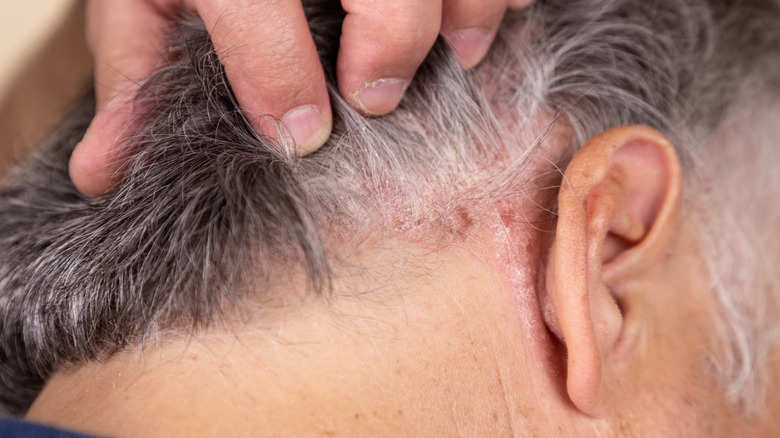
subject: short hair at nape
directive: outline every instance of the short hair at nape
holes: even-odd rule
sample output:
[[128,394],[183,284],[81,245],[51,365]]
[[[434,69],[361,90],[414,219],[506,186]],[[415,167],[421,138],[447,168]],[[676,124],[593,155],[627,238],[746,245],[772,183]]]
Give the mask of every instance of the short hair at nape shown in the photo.
[[[237,105],[202,22],[183,17],[172,32],[167,64],[144,83],[135,102],[136,117],[121,139],[128,163],[122,168],[123,184],[104,198],[88,199],[78,193],[69,180],[66,162],[90,122],[93,103],[87,100],[32,158],[12,172],[0,194],[0,402],[9,414],[24,413],[51,373],[64,367],[102,358],[166,329],[193,331],[208,328],[217,318],[242,306],[241,286],[252,280],[256,295],[282,270],[303,269],[314,292],[328,291],[332,257],[329,242],[356,243],[376,230],[432,242],[460,225],[452,216],[483,211],[490,203],[517,193],[531,156],[549,145],[542,129],[536,142],[518,139],[545,113],[564,119],[572,131],[570,154],[592,136],[611,127],[635,122],[657,128],[678,143],[689,185],[686,207],[706,235],[724,224],[706,214],[714,207],[725,208],[719,196],[697,196],[698,191],[718,192],[719,174],[731,163],[710,165],[736,148],[753,148],[756,164],[777,165],[777,153],[766,138],[761,145],[719,144],[714,137],[745,110],[746,97],[779,95],[780,14],[774,1],[678,0],[537,0],[529,10],[508,15],[486,60],[472,72],[463,71],[444,42],[439,41],[417,74],[398,110],[382,118],[361,118],[334,90],[334,64],[343,12],[337,2],[303,2],[329,80],[335,120],[333,136],[320,151],[297,159],[283,146],[257,134]],[[755,309],[776,304],[777,274],[757,266],[749,275],[723,275],[736,257],[776,248],[744,228],[704,242],[713,276],[721,272],[712,290],[720,306],[721,332],[728,353],[716,363],[732,400],[748,405],[765,382],[766,374],[755,361],[776,341],[776,332],[766,330],[773,321]],[[767,173],[750,170],[741,184],[750,189]],[[772,204],[761,212],[764,221],[780,217]],[[728,224],[749,224],[753,215],[742,220],[735,211]]]

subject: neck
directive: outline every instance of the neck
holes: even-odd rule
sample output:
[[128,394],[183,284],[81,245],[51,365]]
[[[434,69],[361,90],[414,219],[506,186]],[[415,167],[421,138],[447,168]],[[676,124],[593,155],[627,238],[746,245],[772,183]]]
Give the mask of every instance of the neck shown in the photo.
[[[31,418],[99,433],[146,436],[158,434],[228,430],[237,435],[251,435],[261,430],[270,435],[298,436],[315,430],[322,434],[345,430],[355,434],[455,435],[478,427],[490,436],[508,428],[512,415],[504,392],[507,385],[526,388],[537,394],[547,382],[525,382],[513,369],[536,354],[534,345],[516,341],[544,337],[543,324],[530,330],[518,323],[516,298],[485,261],[488,257],[455,247],[437,252],[410,250],[389,263],[387,253],[362,253],[363,262],[383,262],[389,278],[370,278],[374,289],[366,295],[366,278],[352,276],[337,285],[333,296],[314,300],[274,319],[272,324],[237,324],[191,339],[171,339],[139,351],[125,351],[105,363],[90,363],[72,372],[57,372],[29,412]],[[538,406],[540,401],[522,397],[520,404],[526,404]]]

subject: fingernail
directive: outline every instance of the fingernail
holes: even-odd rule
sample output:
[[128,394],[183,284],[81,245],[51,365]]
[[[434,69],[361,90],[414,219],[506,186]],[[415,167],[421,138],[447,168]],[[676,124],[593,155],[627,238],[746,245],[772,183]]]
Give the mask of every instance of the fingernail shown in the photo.
[[390,112],[398,105],[408,85],[408,81],[397,79],[382,79],[366,84],[363,89],[356,93],[354,97],[360,108],[364,112],[369,115],[382,115]]
[[324,144],[331,132],[332,120],[329,118],[325,118],[317,106],[313,105],[304,105],[293,109],[287,112],[282,118],[282,122],[287,134],[293,140],[295,149],[294,153],[300,156],[308,154],[314,151]]
[[447,40],[456,53],[461,63],[464,68],[471,68],[480,62],[487,52],[491,41],[491,33],[483,29],[475,28],[471,29],[466,29],[453,32],[446,36]]

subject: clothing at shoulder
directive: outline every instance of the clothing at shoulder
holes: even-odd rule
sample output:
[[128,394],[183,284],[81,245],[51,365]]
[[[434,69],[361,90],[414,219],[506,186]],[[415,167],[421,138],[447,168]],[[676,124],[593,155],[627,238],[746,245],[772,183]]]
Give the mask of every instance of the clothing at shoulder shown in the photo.
[[17,419],[7,418],[0,417],[0,438],[25,438],[29,437],[42,438],[91,438],[92,436],[63,430],[37,424]]

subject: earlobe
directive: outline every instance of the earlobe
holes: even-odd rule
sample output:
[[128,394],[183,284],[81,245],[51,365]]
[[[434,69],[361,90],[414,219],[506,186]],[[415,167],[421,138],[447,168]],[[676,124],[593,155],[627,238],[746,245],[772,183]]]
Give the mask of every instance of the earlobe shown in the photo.
[[625,332],[626,322],[619,303],[629,298],[618,292],[635,277],[642,275],[644,269],[662,260],[675,230],[681,182],[679,161],[672,145],[663,135],[649,128],[638,126],[627,126],[608,130],[589,141],[575,156],[567,167],[559,195],[558,223],[548,262],[546,299],[552,303],[544,316],[548,324],[567,346],[567,392],[574,405],[587,415],[598,416],[608,400],[612,364],[618,350],[623,357],[630,355],[631,334]]

